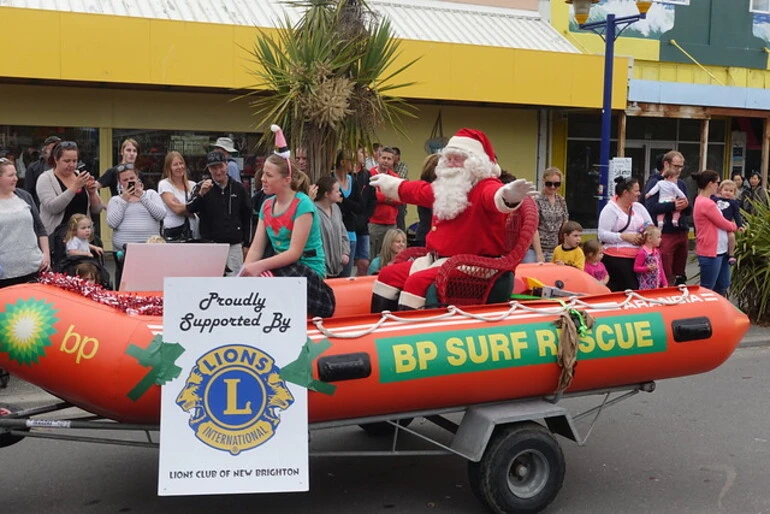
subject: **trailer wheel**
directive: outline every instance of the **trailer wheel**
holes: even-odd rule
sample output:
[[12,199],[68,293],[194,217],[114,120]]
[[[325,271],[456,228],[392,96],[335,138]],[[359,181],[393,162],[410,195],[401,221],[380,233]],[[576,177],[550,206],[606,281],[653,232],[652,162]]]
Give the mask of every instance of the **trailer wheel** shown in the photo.
[[546,428],[534,422],[522,422],[498,428],[493,435],[480,462],[469,462],[469,478],[472,491],[491,511],[501,514],[514,513],[532,513],[540,511],[553,501],[562,485],[565,472],[565,463],[562,451],[556,440]]
[[[390,423],[382,421],[384,422],[378,422],[362,424],[358,425],[369,435],[375,437],[379,437],[392,435],[395,428]],[[400,426],[405,427],[409,425],[413,420],[413,418],[404,418],[397,421]]]
[[[10,446],[20,441],[24,438],[23,436],[13,435],[5,431],[8,430],[0,427],[0,448]],[[20,410],[19,408],[9,404],[0,404],[0,417],[5,416],[11,414]]]

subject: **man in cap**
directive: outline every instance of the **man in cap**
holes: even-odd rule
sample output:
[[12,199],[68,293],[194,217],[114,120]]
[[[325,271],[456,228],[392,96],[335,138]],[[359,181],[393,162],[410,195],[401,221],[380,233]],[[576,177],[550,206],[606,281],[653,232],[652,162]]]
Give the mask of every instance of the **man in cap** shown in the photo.
[[27,168],[24,180],[24,189],[30,193],[38,207],[40,203],[37,195],[36,188],[37,180],[41,174],[49,168],[47,163],[51,150],[57,143],[62,141],[58,136],[50,136],[45,139],[41,148],[40,157],[37,161],[33,163]]
[[234,146],[234,143],[232,139],[228,137],[219,137],[214,144],[214,151],[217,151],[221,153],[225,156],[227,169],[227,175],[235,181],[241,183],[241,177],[240,170],[234,158],[230,155],[237,152]]
[[410,181],[384,174],[373,175],[370,184],[379,188],[382,194],[397,201],[433,209],[432,226],[425,240],[429,255],[411,262],[400,263],[383,267],[373,288],[372,311],[403,309],[416,309],[424,307],[427,290],[437,276],[440,262],[459,253],[489,256],[501,256],[505,251],[505,228],[507,215],[518,208],[524,198],[535,193],[533,184],[526,180],[519,179],[504,185],[499,178],[501,172],[491,144],[483,132],[465,128],[457,132],[442,151],[436,170],[436,180],[431,183],[423,181]]
[[186,206],[189,212],[198,214],[200,234],[203,241],[230,244],[230,249],[227,262],[228,276],[235,276],[242,266],[244,256],[250,244],[250,231],[251,205],[247,194],[242,184],[228,176],[226,158],[219,150],[207,153],[207,169],[211,176],[194,188],[194,194]]

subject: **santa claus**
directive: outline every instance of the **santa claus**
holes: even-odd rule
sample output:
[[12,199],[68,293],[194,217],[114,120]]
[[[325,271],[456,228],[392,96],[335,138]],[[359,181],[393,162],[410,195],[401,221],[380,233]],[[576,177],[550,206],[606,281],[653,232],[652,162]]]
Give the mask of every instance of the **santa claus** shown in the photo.
[[499,180],[500,172],[491,143],[483,132],[465,128],[458,131],[449,141],[443,150],[435,171],[437,179],[433,182],[409,181],[382,174],[372,176],[370,184],[379,188],[385,196],[404,203],[433,208],[432,226],[425,240],[430,254],[412,262],[400,263],[383,267],[373,288],[372,311],[416,309],[424,307],[427,290],[435,280],[441,263],[448,258],[460,254],[469,254],[498,257],[505,253],[504,234],[507,215],[518,208],[521,201],[528,195],[536,194],[533,183],[521,178],[505,185]]

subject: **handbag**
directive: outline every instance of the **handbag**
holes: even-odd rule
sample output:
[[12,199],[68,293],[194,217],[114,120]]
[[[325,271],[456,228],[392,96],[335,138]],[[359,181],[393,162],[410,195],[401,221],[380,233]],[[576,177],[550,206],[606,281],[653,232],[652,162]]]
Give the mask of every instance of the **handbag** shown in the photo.
[[186,217],[182,225],[176,227],[166,228],[163,229],[163,237],[166,242],[172,243],[183,243],[193,239],[189,218]]

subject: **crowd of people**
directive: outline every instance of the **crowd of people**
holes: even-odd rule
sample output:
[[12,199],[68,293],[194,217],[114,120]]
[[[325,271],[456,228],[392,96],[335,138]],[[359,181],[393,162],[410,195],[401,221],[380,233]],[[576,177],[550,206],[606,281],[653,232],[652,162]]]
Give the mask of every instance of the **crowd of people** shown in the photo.
[[[96,277],[104,246],[95,236],[92,217],[105,209],[116,259],[116,285],[119,281],[126,244],[157,239],[167,242],[203,241],[229,244],[226,274],[230,276],[303,276],[308,282],[308,314],[327,317],[334,312],[335,298],[324,279],[375,274],[373,310],[415,309],[425,306],[426,290],[435,279],[438,264],[459,253],[498,257],[504,253],[503,238],[506,217],[527,197],[533,196],[539,216],[538,229],[522,262],[549,262],[581,269],[614,291],[656,288],[685,282],[690,226],[693,220],[701,284],[725,295],[730,285],[730,266],[735,264],[735,232],[742,230],[741,211],[753,212],[755,203],[769,201],[757,173],[745,180],[739,174],[721,182],[719,173],[709,170],[691,175],[699,188],[692,202],[681,174],[685,164],[683,154],[673,150],[660,157],[656,172],[642,188],[636,178],[618,178],[613,196],[599,213],[597,237],[584,237],[582,225],[570,219],[567,203],[560,193],[565,177],[554,166],[543,171],[543,189],[536,192],[529,181],[505,177],[486,134],[469,128],[458,131],[441,152],[425,158],[418,179],[411,180],[398,148],[376,145],[372,154],[360,148],[356,154],[340,152],[331,171],[312,185],[305,173],[307,154],[303,148],[292,154],[279,127],[274,126],[276,149],[255,177],[261,187],[251,199],[232,167],[234,147],[230,139],[221,137],[206,158],[207,177],[197,183],[189,179],[184,156],[174,151],[167,153],[158,190],[146,189],[136,162],[140,150],[138,142],[128,138],[120,146],[120,162],[97,179],[79,164],[77,143],[52,136],[43,141],[40,160],[28,168],[23,189],[19,189],[13,161],[0,158],[0,287],[30,281],[61,258],[77,261],[79,276]],[[427,256],[401,263],[397,258],[408,242],[404,219],[408,203],[418,207],[413,244],[426,247]],[[111,197],[105,206],[99,194],[101,188],[110,188]]]

